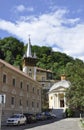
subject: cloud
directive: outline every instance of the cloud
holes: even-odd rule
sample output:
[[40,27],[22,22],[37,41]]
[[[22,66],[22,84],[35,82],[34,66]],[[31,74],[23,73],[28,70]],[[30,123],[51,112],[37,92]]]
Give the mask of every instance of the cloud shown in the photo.
[[[13,23],[10,21],[0,20],[0,29],[3,30],[4,30],[12,34],[12,35],[16,35],[18,38],[22,40],[26,43],[28,42],[28,37],[29,33],[31,35],[31,39],[32,45],[38,45],[42,46],[45,45],[49,46],[53,48],[53,50],[60,51],[66,53],[71,56],[75,57],[80,58],[83,60],[84,60],[84,35],[83,37],[84,31],[84,24],[80,22],[80,19],[78,18],[68,19],[66,16],[69,11],[64,9],[60,9],[53,12],[47,14],[43,14],[37,17],[35,16],[30,16],[22,18],[14,23]],[[25,8],[21,9],[24,10],[24,9]]]
[[23,5],[19,5],[15,7],[14,8],[15,12],[25,12],[23,11],[33,12],[34,10],[34,8],[32,7],[26,7]]
[[17,11],[22,12],[26,9],[23,5],[20,5],[16,7]]

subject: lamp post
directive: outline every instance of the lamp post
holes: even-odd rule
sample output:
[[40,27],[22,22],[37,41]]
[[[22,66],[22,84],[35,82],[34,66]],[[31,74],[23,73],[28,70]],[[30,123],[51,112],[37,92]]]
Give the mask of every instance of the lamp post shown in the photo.
[[0,130],[1,130],[1,124],[2,112],[2,103],[0,103]]
[[6,99],[6,95],[4,94],[0,94],[0,130],[1,130],[1,126],[2,116],[2,104],[5,104]]

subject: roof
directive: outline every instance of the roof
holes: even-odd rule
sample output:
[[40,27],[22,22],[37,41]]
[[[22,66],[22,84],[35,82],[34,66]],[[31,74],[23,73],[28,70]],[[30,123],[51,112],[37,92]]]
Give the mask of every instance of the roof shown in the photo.
[[50,88],[49,92],[50,92],[56,89],[61,87],[68,88],[71,84],[69,81],[65,80],[60,80],[62,81],[57,82]]
[[41,68],[37,67],[37,70],[45,72],[47,72],[54,73],[50,70],[48,70]]

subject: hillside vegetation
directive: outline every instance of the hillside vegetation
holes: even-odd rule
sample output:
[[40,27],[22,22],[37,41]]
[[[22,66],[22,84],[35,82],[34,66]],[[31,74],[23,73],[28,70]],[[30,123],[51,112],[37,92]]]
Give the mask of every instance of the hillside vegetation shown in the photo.
[[[72,59],[74,58],[70,56],[65,54],[65,53],[58,52],[54,52],[51,47],[41,46],[43,47],[37,46],[32,46],[32,55],[35,52],[38,58],[37,66],[46,69],[50,69],[54,73],[54,77],[52,78],[59,80],[61,74],[66,74],[68,80],[70,80],[72,84],[69,89],[68,89],[66,94],[67,100],[70,105],[70,108],[75,109],[84,110],[84,62],[82,60],[78,59]],[[17,66],[21,66],[19,67],[22,68],[22,62],[23,56],[25,53],[27,47],[24,43],[19,41],[18,39],[11,37],[6,37],[8,38],[0,39],[0,58],[8,62],[13,65]]]

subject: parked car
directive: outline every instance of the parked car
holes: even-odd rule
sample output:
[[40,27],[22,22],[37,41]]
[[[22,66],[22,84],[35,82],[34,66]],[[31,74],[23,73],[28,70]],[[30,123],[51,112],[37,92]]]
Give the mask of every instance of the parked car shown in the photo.
[[24,113],[24,114],[26,117],[27,123],[31,123],[36,122],[36,116],[34,114],[28,113]]
[[54,113],[50,113],[50,114],[52,118],[56,118],[56,115]]
[[14,115],[8,118],[6,123],[8,124],[6,125],[17,125],[26,124],[26,117],[22,114],[14,114]]
[[42,113],[37,113],[36,116],[37,121],[44,120],[46,119],[45,115]]
[[46,119],[52,119],[51,113],[49,112],[43,112],[46,117]]

